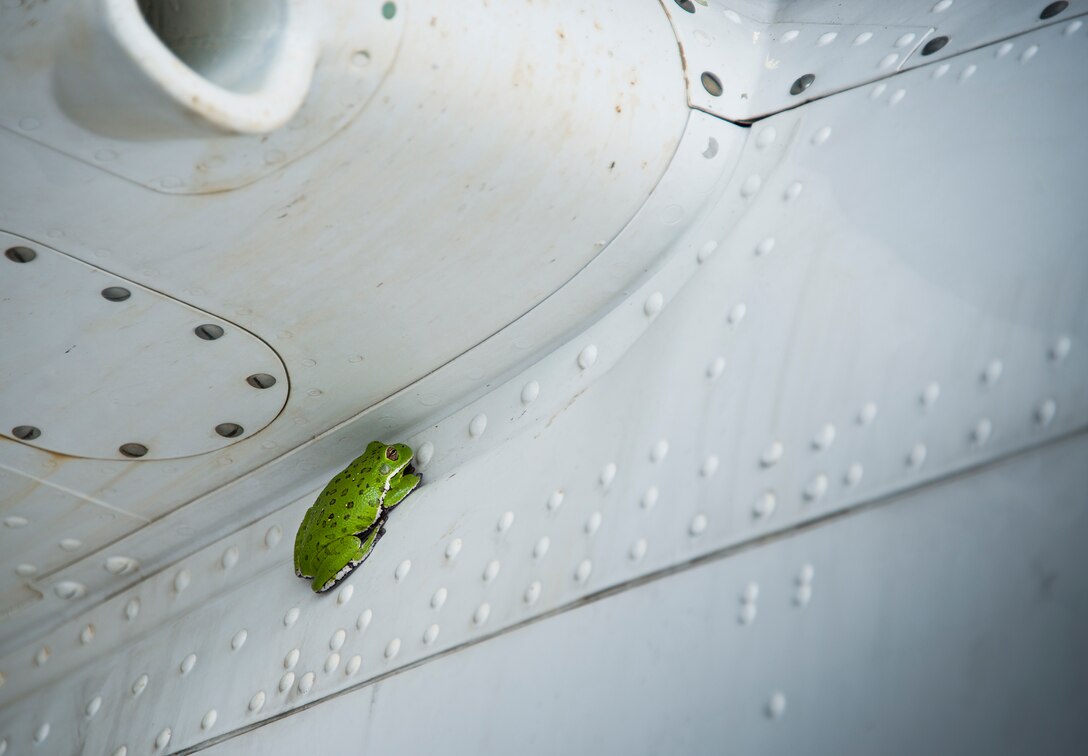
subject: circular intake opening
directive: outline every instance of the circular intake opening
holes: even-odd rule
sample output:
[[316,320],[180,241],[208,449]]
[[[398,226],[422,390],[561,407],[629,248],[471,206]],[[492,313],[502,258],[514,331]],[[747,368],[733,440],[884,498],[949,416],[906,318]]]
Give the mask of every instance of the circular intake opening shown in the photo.
[[225,89],[238,93],[251,93],[263,86],[284,36],[287,20],[287,0],[138,0],[139,10],[148,27],[169,51],[200,76]]

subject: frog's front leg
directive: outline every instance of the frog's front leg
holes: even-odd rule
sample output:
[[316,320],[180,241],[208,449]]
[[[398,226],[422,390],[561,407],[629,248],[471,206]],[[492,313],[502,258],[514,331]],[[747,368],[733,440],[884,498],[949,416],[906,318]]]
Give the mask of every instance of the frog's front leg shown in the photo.
[[382,504],[383,511],[387,511],[395,506],[417,487],[421,481],[421,476],[417,474],[404,474],[393,482],[390,488],[385,494]]
[[363,534],[345,536],[326,544],[314,557],[315,570],[311,585],[313,590],[318,593],[327,591],[343,580],[369,556],[383,532],[381,520]]

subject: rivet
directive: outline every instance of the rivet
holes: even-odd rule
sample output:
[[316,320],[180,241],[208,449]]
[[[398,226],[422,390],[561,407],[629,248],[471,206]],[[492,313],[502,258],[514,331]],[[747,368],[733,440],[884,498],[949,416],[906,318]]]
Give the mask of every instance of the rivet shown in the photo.
[[538,581],[533,581],[526,590],[523,596],[524,603],[530,606],[536,603],[540,596],[542,591],[542,584]]
[[136,598],[132,598],[126,605],[124,609],[124,615],[127,620],[130,621],[134,620],[138,615],[140,610],[140,601]]
[[889,53],[881,59],[878,65],[879,69],[885,69],[891,67],[898,61],[899,57],[897,53]]
[[547,503],[547,507],[550,512],[556,512],[562,504],[564,497],[564,493],[561,489],[553,492],[549,497]]
[[700,77],[701,83],[707,93],[714,97],[719,97],[723,92],[723,88],[721,80],[714,74],[710,72],[703,72]]
[[887,85],[883,82],[878,82],[873,88],[870,93],[870,98],[875,100],[882,96],[887,89]]
[[127,747],[123,745],[115,750],[112,756],[127,756]]
[[602,514],[598,511],[594,511],[589,517],[586,522],[584,528],[585,533],[591,536],[596,533],[600,526],[602,521]]
[[73,581],[63,581],[58,583],[54,587],[54,593],[61,599],[69,600],[81,597],[86,593],[86,586],[80,583]]
[[853,46],[861,46],[867,43],[873,36],[872,32],[865,31],[860,33],[854,38],[853,42]]
[[834,424],[827,423],[817,432],[812,441],[812,446],[815,450],[820,451],[827,449],[834,441],[836,437],[836,430]]
[[1003,365],[1001,361],[995,359],[989,363],[983,372],[980,379],[984,385],[991,387],[996,384],[1001,377],[1003,372]]
[[264,541],[267,549],[272,549],[281,541],[283,533],[282,528],[278,525],[272,525],[266,532]]
[[959,79],[961,82],[967,80],[973,76],[977,69],[977,65],[971,64],[964,68],[964,70],[960,74]]
[[795,96],[800,94],[809,88],[814,82],[816,77],[811,72],[796,79],[790,87],[790,94]]
[[36,731],[33,738],[35,744],[39,744],[46,740],[50,733],[50,723],[43,723]]
[[339,665],[341,658],[339,653],[333,652],[328,655],[323,668],[325,673],[328,674],[332,673]]
[[149,682],[149,678],[147,674],[141,674],[134,682],[131,688],[131,690],[133,697],[137,697],[142,694],[147,687]]
[[766,237],[757,244],[755,248],[755,255],[761,257],[768,255],[773,250],[775,245],[775,241],[774,237]]
[[809,501],[818,501],[823,498],[827,491],[829,483],[828,476],[823,473],[818,473],[809,481],[804,490],[804,498]]
[[726,362],[724,357],[721,356],[717,357],[711,362],[706,371],[707,378],[711,380],[715,380],[721,375],[724,370]]
[[436,624],[432,624],[425,631],[422,640],[425,645],[429,645],[433,644],[439,635],[440,631],[440,627]]
[[1079,20],[1074,20],[1067,24],[1064,29],[1062,33],[1066,36],[1071,36],[1081,29],[1083,23]]
[[890,95],[888,102],[889,106],[894,106],[898,104],[905,97],[906,91],[903,89],[898,89]]
[[1049,426],[1055,417],[1057,408],[1056,403],[1053,399],[1048,398],[1041,403],[1036,411],[1036,419],[1039,424],[1044,427]]
[[537,381],[533,380],[527,383],[523,388],[520,396],[522,404],[527,405],[533,402],[538,397],[540,389],[540,385]]
[[92,642],[95,636],[96,632],[95,626],[92,624],[88,624],[80,631],[80,641],[82,645],[87,645]]
[[16,529],[25,527],[29,524],[29,520],[25,517],[13,515],[5,518],[4,523],[6,527]]
[[798,181],[793,181],[788,186],[783,196],[786,201],[791,201],[797,198],[802,193],[803,187],[802,183]]
[[981,446],[987,442],[992,432],[992,424],[989,419],[983,418],[978,421],[972,433],[972,438],[975,444]]
[[221,564],[223,569],[228,570],[234,567],[237,563],[239,559],[239,549],[235,546],[230,546],[224,553],[221,559]]
[[738,613],[738,623],[742,625],[750,625],[755,621],[758,611],[755,603],[743,603]]
[[926,42],[921,51],[922,56],[929,56],[939,51],[945,47],[950,39],[946,36],[938,36]]
[[190,653],[182,660],[179,666],[179,673],[183,676],[188,675],[194,667],[197,661],[197,657],[194,653]]
[[264,691],[258,691],[253,695],[248,704],[248,708],[250,712],[257,713],[263,708],[266,698]]
[[794,595],[794,602],[797,606],[802,607],[806,606],[811,601],[813,588],[808,584],[802,584],[796,587]]
[[944,76],[950,69],[950,65],[947,63],[943,63],[935,67],[932,76],[933,79],[938,79]]
[[920,401],[924,408],[932,407],[936,402],[940,395],[940,385],[935,381],[928,384],[923,390],[920,396]]
[[360,655],[353,655],[346,664],[345,669],[345,673],[347,676],[351,676],[357,673],[361,666],[362,660]]
[[932,11],[934,13],[939,13],[943,12],[949,8],[953,5],[953,0],[940,0],[933,6]]
[[342,606],[349,602],[353,596],[354,588],[352,585],[345,585],[339,592],[337,596],[337,604]]
[[797,578],[798,584],[801,585],[811,584],[813,582],[815,573],[814,566],[810,563],[805,563],[799,571]]
[[513,511],[506,511],[500,518],[496,525],[496,529],[499,533],[503,533],[510,529],[514,521],[515,517]]
[[719,464],[719,458],[715,455],[711,454],[705,458],[700,468],[700,475],[705,478],[708,478],[714,475],[718,468]]
[[292,670],[298,663],[300,656],[300,649],[294,648],[289,651],[284,657],[283,664],[285,670]]
[[135,571],[138,567],[138,562],[130,557],[118,556],[108,557],[104,564],[105,569],[110,573],[116,576],[125,575]]
[[486,566],[482,576],[483,582],[490,582],[494,580],[499,573],[501,566],[499,560],[492,560]]
[[454,561],[457,557],[462,547],[462,539],[458,538],[454,538],[447,546],[445,553],[445,557],[447,561]]
[[431,599],[430,604],[433,609],[438,610],[443,606],[449,593],[445,587],[441,587],[436,590]]
[[913,42],[915,38],[915,34],[909,32],[902,35],[895,41],[895,46],[900,49],[909,45]]
[[999,47],[995,53],[995,57],[1000,59],[1007,56],[1014,48],[1014,44],[1010,42],[1007,42],[999,46]]
[[331,637],[329,641],[329,648],[333,651],[339,651],[345,643],[346,637],[346,631],[343,629],[337,629]]
[[1040,20],[1047,20],[1063,12],[1068,7],[1069,3],[1065,0],[1058,0],[1047,5],[1039,15]]
[[536,543],[533,550],[533,556],[538,559],[546,555],[550,546],[550,540],[547,536],[543,536]]
[[475,610],[473,617],[473,623],[478,627],[486,623],[490,613],[490,605],[487,603],[483,603]]
[[300,615],[300,611],[298,607],[293,607],[286,613],[283,619],[283,623],[286,627],[290,627],[296,622]]
[[760,459],[762,466],[766,467],[770,467],[779,462],[784,454],[784,446],[781,442],[775,441],[770,444],[764,451]]
[[861,480],[863,476],[863,466],[859,463],[855,462],[849,466],[844,476],[844,483],[848,486],[856,486]]
[[812,144],[817,146],[821,145],[827,141],[831,135],[832,131],[831,127],[825,125],[815,132],[812,138]]
[[777,502],[777,498],[773,491],[766,491],[757,497],[753,507],[753,513],[755,517],[763,519],[769,517],[774,511]]
[[185,569],[181,569],[176,575],[173,583],[174,589],[177,593],[180,593],[186,589],[190,583],[191,577],[189,570]]
[[746,585],[742,593],[741,598],[742,603],[753,603],[757,601],[759,597],[760,591],[759,585],[754,581],[750,581]]
[[816,41],[816,45],[821,47],[831,43],[837,38],[837,32],[826,32],[818,37]]
[[667,440],[661,439],[652,446],[650,453],[650,460],[655,463],[661,462],[667,455],[669,447]]
[[614,480],[617,470],[615,463],[609,463],[600,471],[599,480],[601,486],[607,489]]
[[788,43],[793,41],[799,36],[800,32],[794,28],[783,33],[779,40],[780,43]]
[[644,306],[644,313],[646,316],[651,318],[656,316],[661,310],[663,306],[663,295],[659,292],[653,292],[646,300]]
[[357,631],[365,631],[368,627],[372,620],[373,616],[372,610],[368,608],[361,613],[357,619],[356,624]]
[[740,191],[741,196],[746,197],[750,197],[757,193],[761,187],[762,183],[762,178],[757,174],[753,174],[745,179],[741,186]]
[[757,147],[762,148],[769,146],[776,140],[777,134],[776,129],[772,126],[766,126],[761,128],[758,135],[757,134],[756,143]]
[[469,425],[469,435],[475,438],[481,436],[485,431],[487,424],[487,416],[483,412],[473,417]]
[[767,714],[770,718],[779,719],[784,716],[787,706],[787,701],[785,695],[780,691],[775,691],[772,695],[767,705]]
[[297,690],[298,688],[299,693],[305,695],[312,689],[316,678],[316,675],[312,672],[305,672],[299,680]]
[[646,555],[648,548],[648,544],[646,538],[640,538],[634,542],[629,552],[629,556],[632,561],[639,561]]
[[736,325],[742,321],[746,314],[746,305],[743,303],[736,303],[730,310],[727,317],[729,324]]
[[37,666],[44,666],[50,658],[51,652],[48,646],[42,646],[36,653],[34,657],[34,664]]
[[1050,360],[1056,363],[1060,363],[1065,360],[1071,351],[1072,343],[1069,336],[1061,335],[1056,341],[1049,351],[1049,356]]
[[101,696],[96,696],[90,700],[85,708],[85,714],[87,718],[92,718],[99,712],[102,702]]
[[278,684],[278,688],[281,693],[287,691],[294,684],[296,676],[293,672],[289,671],[284,674],[281,677]]
[[203,324],[194,328],[194,332],[200,339],[210,341],[216,340],[220,338],[224,335],[224,329],[218,325],[214,324]]
[[392,638],[387,645],[384,652],[384,656],[388,659],[392,659],[399,653],[401,642],[399,638]]
[[232,650],[239,650],[245,643],[248,637],[248,633],[246,629],[240,629],[232,638],[230,646],[231,645]]
[[699,536],[705,531],[708,524],[707,518],[705,514],[699,513],[694,516],[689,525],[689,532],[691,536]]
[[75,551],[82,547],[83,543],[81,540],[73,538],[64,538],[58,544],[61,549],[65,551]]
[[434,446],[432,442],[427,441],[420,445],[417,451],[416,456],[417,467],[420,469],[424,468],[432,459],[434,452]]
[[653,508],[657,501],[659,496],[659,492],[657,488],[651,485],[644,493],[640,501],[641,509],[648,510]]
[[862,426],[867,426],[872,424],[877,415],[878,409],[876,404],[872,402],[867,402],[861,409],[858,414],[858,424]]
[[719,243],[715,240],[709,240],[700,247],[697,253],[697,262],[701,264],[705,262],[714,253]]
[[15,569],[16,574],[22,577],[30,577],[37,573],[37,569],[34,565],[26,563],[18,564]]
[[592,366],[596,361],[598,356],[598,351],[596,346],[591,344],[584,347],[579,354],[577,360],[579,367],[583,370],[585,370]]
[[411,561],[406,559],[400,562],[396,568],[394,574],[395,581],[401,582],[409,573],[412,565]]
[[209,709],[200,721],[201,729],[206,731],[212,728],[217,720],[217,713],[215,709]]
[[576,569],[574,577],[578,582],[583,583],[587,581],[592,571],[592,562],[587,559],[583,559],[579,564]]
[[921,443],[917,443],[911,450],[908,456],[908,464],[914,468],[919,468],[924,462],[927,454],[927,450],[925,445]]

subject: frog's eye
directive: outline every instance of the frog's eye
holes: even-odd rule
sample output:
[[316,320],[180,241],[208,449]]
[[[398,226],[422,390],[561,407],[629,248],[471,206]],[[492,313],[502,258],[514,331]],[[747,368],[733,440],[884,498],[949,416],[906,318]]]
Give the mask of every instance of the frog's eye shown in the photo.
[[386,450],[386,457],[391,461],[396,461],[399,456],[398,452],[395,447],[389,446]]

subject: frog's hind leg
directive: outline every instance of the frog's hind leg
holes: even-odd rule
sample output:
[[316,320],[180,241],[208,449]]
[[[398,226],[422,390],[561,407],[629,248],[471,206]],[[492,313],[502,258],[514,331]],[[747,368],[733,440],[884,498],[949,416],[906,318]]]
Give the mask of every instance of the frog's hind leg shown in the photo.
[[[318,593],[326,592],[347,578],[372,552],[374,547],[384,532],[384,520],[380,520],[359,535],[346,536],[330,543],[316,556],[315,561],[318,565],[311,585],[313,590]],[[346,549],[354,549],[346,563],[344,563],[343,554]]]

